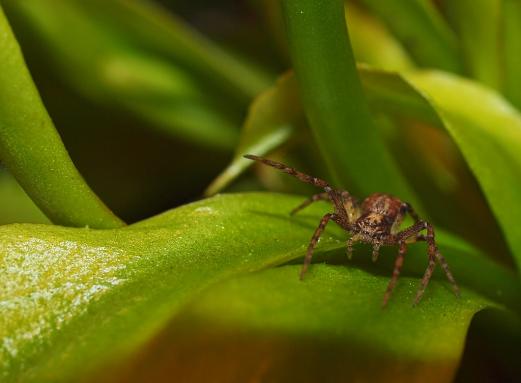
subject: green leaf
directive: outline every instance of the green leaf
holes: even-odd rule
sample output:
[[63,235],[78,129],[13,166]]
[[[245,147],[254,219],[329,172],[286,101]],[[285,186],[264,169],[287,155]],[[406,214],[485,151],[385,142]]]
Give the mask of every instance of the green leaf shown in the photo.
[[518,85],[521,84],[521,72],[519,69],[521,66],[521,52],[519,48],[521,45],[521,3],[516,0],[503,0],[502,23],[501,25],[502,29],[501,33],[502,39],[502,51],[504,67],[503,89],[506,96],[517,108],[521,110],[521,87]]
[[521,114],[498,94],[473,82],[440,72],[425,72],[405,76],[406,78],[428,98],[444,123],[445,127],[458,146],[479,183],[491,208],[501,227],[519,268],[521,268],[521,227],[518,223],[521,216],[521,205],[518,200],[521,193],[521,159],[519,155],[521,148]]
[[181,62],[183,66],[197,73],[208,81],[214,83],[227,90],[230,95],[239,99],[249,99],[254,97],[268,86],[273,80],[272,75],[253,65],[227,52],[174,14],[170,13],[154,1],[146,0],[94,0],[87,3],[77,0],[81,5],[103,19],[115,29],[123,33],[136,42],[140,42],[143,46],[161,53],[175,61]]
[[90,226],[96,228],[111,228],[124,225],[98,198],[85,182],[73,164],[41,100],[37,90],[25,65],[22,53],[0,6],[0,156],[2,161],[41,210],[55,223],[73,226]]
[[352,2],[346,2],[346,18],[348,26],[350,39],[355,57],[357,62],[362,62],[382,69],[399,71],[412,69],[414,65],[411,58],[399,41],[393,36],[383,23],[371,14]]
[[[380,306],[382,295],[388,282],[388,276],[377,276],[362,270],[340,266],[313,265],[304,282],[297,278],[300,266],[284,266],[233,279],[212,287],[194,301],[180,317],[172,322],[140,357],[137,364],[128,367],[127,376],[145,376],[148,369],[156,377],[167,369],[178,372],[188,381],[193,381],[198,371],[192,367],[204,363],[207,375],[219,378],[230,369],[244,381],[251,381],[261,368],[264,376],[276,381],[321,381],[320,373],[334,374],[334,381],[424,381],[436,371],[436,382],[450,382],[459,363],[470,321],[476,312],[492,305],[489,301],[469,291],[465,291],[460,301],[442,283],[434,282],[429,285],[429,294],[420,306],[413,308],[410,303],[414,296],[419,280],[402,277],[388,309],[382,310]],[[189,351],[195,349],[206,349],[204,357]]]
[[458,147],[480,185],[491,208],[503,232],[518,266],[521,267],[521,227],[516,223],[521,215],[521,206],[518,199],[521,194],[521,161],[518,154],[521,149],[521,115],[499,94],[474,82],[447,73],[434,71],[410,72],[402,77],[396,73],[384,72],[365,69],[363,74],[373,105],[398,116],[414,117],[446,129]]
[[240,140],[231,163],[227,167],[208,187],[204,194],[213,195],[224,188],[247,168],[252,165],[252,161],[244,158],[243,154],[254,153],[262,156],[274,149],[286,141],[295,132],[295,128],[302,119],[303,115],[294,77],[292,73],[288,73],[280,78],[274,86],[261,93],[252,103],[241,131]]
[[[0,374],[2,381],[47,382],[68,381],[132,353],[163,326],[196,293],[216,282],[237,274],[250,272],[292,260],[303,255],[312,232],[325,208],[325,204],[317,204],[298,217],[289,217],[288,212],[300,202],[300,198],[270,194],[255,194],[221,196],[187,205],[134,225],[112,230],[75,229],[55,226],[20,224],[0,227],[0,287],[0,301],[2,312],[0,319]],[[518,282],[510,273],[450,236],[438,233],[440,247],[460,284],[479,290],[495,300],[509,304],[518,301]],[[321,240],[317,254],[331,249],[344,247],[345,235],[332,225]],[[425,249],[420,245],[411,249],[405,273],[421,273],[426,265]],[[437,293],[429,292],[425,304],[437,305]],[[355,264],[370,258],[360,250],[355,256]],[[383,282],[375,280],[379,290]],[[403,296],[399,295],[393,300],[399,302]],[[366,266],[375,272],[374,264]]]
[[283,7],[291,56],[305,111],[323,157],[327,162],[329,169],[341,186],[349,185],[354,194],[367,195],[377,190],[390,192],[403,197],[421,210],[417,200],[387,150],[369,112],[358,77],[346,27],[343,1],[284,0]]
[[453,72],[460,72],[462,67],[457,40],[453,32],[431,2],[427,0],[395,0],[391,1],[371,0],[362,0],[364,4],[384,21],[409,51],[418,64],[425,67],[434,67]]
[[[42,45],[57,68],[58,75],[66,78],[69,83],[84,95],[97,103],[129,111],[148,122],[160,131],[198,144],[220,149],[232,149],[236,143],[238,116],[230,116],[211,97],[206,83],[181,65],[179,60],[175,61],[158,53],[150,46],[143,46],[129,37],[131,28],[123,15],[104,20],[105,7],[112,8],[116,6],[112,0],[92,9],[85,2],[71,1],[44,1],[39,2],[25,1],[7,1],[8,10],[23,21],[27,29],[34,31],[32,38],[37,38],[36,43]],[[149,15],[140,19],[133,15],[140,20],[139,28],[143,29],[155,19]],[[127,5],[121,4],[120,8],[126,9]],[[168,25],[168,19],[162,23]]]
[[458,36],[467,72],[480,82],[496,89],[500,89],[502,77],[501,62],[501,26],[502,0],[459,0],[443,2],[450,20]]

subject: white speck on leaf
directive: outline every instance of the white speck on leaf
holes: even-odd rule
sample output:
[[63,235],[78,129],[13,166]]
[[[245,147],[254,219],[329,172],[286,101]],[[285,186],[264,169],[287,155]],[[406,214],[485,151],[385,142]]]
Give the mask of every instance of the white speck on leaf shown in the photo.
[[202,206],[203,207],[199,207],[194,210],[194,213],[201,214],[207,214],[209,215],[214,214],[216,213],[214,209],[212,207]]

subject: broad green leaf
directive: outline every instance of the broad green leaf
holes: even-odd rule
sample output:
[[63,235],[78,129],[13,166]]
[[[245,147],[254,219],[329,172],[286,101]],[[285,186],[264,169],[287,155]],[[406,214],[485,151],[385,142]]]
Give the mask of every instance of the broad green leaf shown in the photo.
[[[129,355],[153,335],[196,293],[213,283],[238,274],[258,270],[303,256],[312,231],[326,208],[324,204],[317,204],[298,217],[288,217],[288,211],[300,202],[300,198],[270,194],[252,194],[220,196],[181,207],[137,224],[114,230],[75,229],[55,226],[21,224],[0,226],[0,302],[2,309],[0,320],[0,374],[2,381],[47,382],[69,381],[105,364]],[[511,305],[518,300],[518,281],[508,272],[459,241],[440,232],[438,236],[441,251],[445,254],[460,284],[482,292],[491,299]],[[421,274],[426,264],[425,248],[420,245],[411,249],[405,273]],[[345,235],[332,225],[323,237],[317,255],[326,250],[344,247]],[[376,272],[375,266],[367,263],[368,253],[360,248],[353,262]],[[424,303],[438,305],[435,294]],[[384,261],[385,275],[390,274],[389,264]]]
[[480,82],[496,89],[500,89],[502,77],[501,62],[501,26],[502,0],[460,0],[456,1],[447,1],[443,3],[451,22],[459,38],[461,50],[463,54],[466,70],[471,76]]
[[[75,229],[43,225],[10,225],[0,227],[0,297],[2,311],[0,320],[0,377],[3,382],[18,381],[65,381],[104,362],[133,351],[185,302],[196,292],[216,281],[237,273],[251,271],[298,257],[303,253],[316,217],[290,220],[287,213],[300,199],[266,195],[221,196],[183,207],[120,230]],[[325,241],[337,245],[336,240]]]
[[[186,381],[199,381],[200,372],[195,366],[204,363],[206,376],[212,376],[217,381],[226,381],[226,372],[231,370],[244,381],[252,381],[261,369],[264,380],[314,382],[323,380],[325,376],[334,376],[334,381],[382,381],[405,382],[430,381],[433,373],[437,382],[450,382],[459,363],[470,321],[476,312],[492,305],[489,301],[469,291],[464,291],[461,300],[456,299],[444,285],[436,281],[430,285],[428,295],[420,306],[413,308],[410,303],[414,296],[419,280],[405,277],[401,279],[389,307],[384,310],[379,306],[388,281],[388,276],[377,276],[363,270],[341,266],[313,265],[304,282],[296,278],[301,266],[283,266],[232,279],[209,289],[190,304],[180,317],[173,320],[139,358],[124,372],[128,376],[146,376],[150,373],[158,383],[166,380],[160,376],[169,376],[173,373]],[[203,354],[190,352],[194,349],[206,350]],[[313,362],[302,363],[305,359]]]
[[309,0],[284,0],[283,7],[290,51],[304,109],[323,157],[326,161],[329,169],[340,185],[347,186],[356,194],[366,195],[376,190],[391,192],[402,197],[421,209],[412,191],[389,154],[373,121],[363,94],[348,36],[345,19],[344,4],[339,0],[320,2]]
[[28,194],[44,213],[55,223],[73,226],[88,226],[96,228],[112,228],[124,225],[98,198],[85,182],[73,164],[41,100],[37,90],[25,65],[22,53],[0,6],[0,158]]
[[433,67],[457,73],[461,71],[462,65],[456,38],[453,32],[431,2],[427,0],[395,0],[391,1],[371,0],[363,0],[362,3],[383,20],[403,44],[419,65],[425,67]]
[[240,140],[231,163],[209,186],[206,191],[205,195],[213,195],[225,187],[248,167],[252,164],[251,160],[243,158],[244,154],[251,153],[262,156],[284,143],[295,131],[296,126],[303,117],[303,115],[293,74],[289,73],[280,78],[275,85],[262,93],[253,101],[241,132]]
[[521,3],[516,0],[503,0],[502,17],[502,29],[501,33],[502,39],[502,59],[504,64],[503,81],[503,89],[506,96],[518,109],[521,109],[521,87],[518,85],[521,84],[521,57],[521,51],[519,48],[521,45]]
[[414,65],[409,55],[401,44],[379,20],[368,12],[352,2],[346,2],[346,18],[349,31],[350,39],[355,57],[357,62],[362,62],[382,69],[399,71],[412,69]]

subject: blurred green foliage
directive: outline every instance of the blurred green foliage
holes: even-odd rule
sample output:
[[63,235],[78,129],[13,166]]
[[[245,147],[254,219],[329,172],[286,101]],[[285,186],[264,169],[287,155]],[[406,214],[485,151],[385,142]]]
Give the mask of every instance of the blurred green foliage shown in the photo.
[[[190,381],[315,381],[319,378],[331,381],[515,381],[521,379],[517,353],[521,342],[519,268],[521,264],[519,221],[521,214],[521,147],[520,82],[521,9],[517,0],[398,0],[394,1],[350,0],[161,1],[145,0],[0,0],[0,159],[4,168],[0,174],[0,223],[0,235],[0,376],[2,381],[168,381],[174,378]],[[410,308],[410,301],[426,263],[424,245],[411,246],[397,290],[387,311],[378,308],[397,249],[387,249],[376,265],[369,262],[369,248],[356,248],[354,261],[348,263],[343,250],[346,234],[331,225],[322,239],[308,278],[302,284],[296,277],[308,240],[326,206],[320,203],[292,219],[286,215],[300,199],[273,193],[237,193],[191,202],[219,192],[242,192],[262,189],[303,194],[314,190],[270,169],[254,166],[255,174],[245,171],[253,164],[241,157],[246,153],[269,156],[348,189],[360,197],[376,191],[389,191],[408,201],[437,226],[438,242],[464,292],[461,300],[455,300],[438,271],[420,307]]]

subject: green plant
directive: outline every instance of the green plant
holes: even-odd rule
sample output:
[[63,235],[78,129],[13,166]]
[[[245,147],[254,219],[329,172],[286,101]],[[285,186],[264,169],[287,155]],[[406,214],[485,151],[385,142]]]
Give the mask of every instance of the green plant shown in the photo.
[[[231,36],[216,23],[213,42],[149,0],[0,1],[0,156],[3,165],[53,224],[49,224],[4,171],[0,178],[1,208],[16,204],[10,215],[3,214],[0,235],[0,380],[10,382],[108,381],[316,381],[321,380],[470,381],[521,376],[516,358],[521,338],[520,315],[521,218],[521,119],[516,46],[520,43],[521,8],[515,0],[354,2],[295,0],[252,2],[249,7],[271,31],[271,37],[235,17],[237,32]],[[410,248],[401,279],[386,311],[380,305],[396,250],[384,250],[378,264],[371,264],[367,247],[357,251],[352,262],[346,261],[344,232],[332,226],[327,229],[305,282],[298,281],[298,271],[314,226],[327,207],[318,203],[296,218],[287,215],[303,198],[271,192],[247,192],[261,187],[301,194],[311,190],[259,168],[257,177],[243,173],[250,164],[242,155],[249,152],[279,158],[363,197],[375,191],[392,193],[413,204],[422,215],[436,224],[440,248],[462,288],[462,298],[456,299],[438,271],[419,307],[410,305],[427,261],[422,245]],[[185,18],[197,19],[208,4],[179,4]],[[294,67],[273,84],[274,73],[282,72],[288,55]],[[185,204],[200,197],[205,187],[208,197],[227,187],[230,192]],[[489,351],[478,354],[472,349],[482,341]],[[237,128],[251,102],[242,130]],[[183,206],[155,215],[174,204]]]

